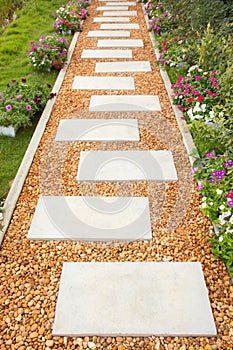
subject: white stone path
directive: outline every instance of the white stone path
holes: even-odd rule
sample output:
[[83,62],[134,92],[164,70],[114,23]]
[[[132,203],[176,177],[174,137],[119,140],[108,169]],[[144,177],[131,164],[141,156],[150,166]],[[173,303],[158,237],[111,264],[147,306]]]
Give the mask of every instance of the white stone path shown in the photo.
[[[72,263],[64,263],[63,268],[53,330],[55,336],[146,336],[152,335],[163,336],[213,336],[217,334],[200,263],[128,263],[124,262],[112,263]],[[58,239],[97,241],[121,240],[126,241],[152,239],[148,197],[88,197],[46,196],[40,197],[27,239],[45,240]],[[171,151],[92,151],[81,152],[77,179],[84,181],[122,181],[142,179],[156,181],[178,180]],[[94,90],[132,90],[131,95],[118,94],[109,95],[101,94],[91,96],[89,112],[108,111],[146,111],[162,111],[158,96],[134,95],[135,86],[133,77],[85,76],[76,76],[71,89]],[[57,132],[56,141],[100,141],[139,140],[138,124],[127,119],[127,124],[119,119],[116,123],[104,120],[90,119],[61,121]],[[135,6],[134,2],[111,0],[96,10],[103,11],[103,16],[93,18],[93,23],[100,23],[99,31],[90,31],[87,37],[118,35],[116,22],[129,23],[127,29],[134,30],[139,28],[131,25],[129,17],[137,17],[137,11],[115,11],[123,6]],[[117,48],[121,50],[90,50],[83,48],[82,59],[99,59],[103,58],[132,59],[132,51],[123,48],[143,48],[143,40],[98,40],[97,48]],[[117,61],[119,63],[109,62],[96,62],[96,73],[113,72],[131,72],[144,71],[147,75],[151,69],[149,62]],[[114,29],[114,34],[110,34],[106,29]],[[122,24],[118,29],[126,29]],[[111,23],[107,26],[101,23]]]

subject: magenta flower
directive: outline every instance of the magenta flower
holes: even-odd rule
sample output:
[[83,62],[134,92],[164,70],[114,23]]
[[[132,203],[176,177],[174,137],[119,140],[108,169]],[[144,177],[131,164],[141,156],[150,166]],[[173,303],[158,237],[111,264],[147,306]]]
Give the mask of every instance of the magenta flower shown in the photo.
[[11,105],[7,105],[6,108],[7,111],[9,111],[13,108],[12,107]]
[[233,207],[233,200],[229,200],[231,201],[228,201],[228,205]]
[[203,77],[201,76],[196,76],[195,80],[196,79],[198,81]]
[[218,175],[216,170],[215,170],[213,171],[212,171],[211,175],[215,177],[216,176]]
[[16,97],[17,99],[21,99],[22,97],[22,95],[17,95]]
[[213,152],[210,152],[206,154],[207,159],[208,158],[212,158],[215,157],[215,156]]
[[31,106],[28,104],[27,106],[26,104],[26,108],[29,112],[31,110]]
[[199,191],[203,189],[205,187],[203,185],[199,185],[197,188],[197,191]]
[[211,183],[213,183],[217,180],[215,178],[211,178],[209,181]]

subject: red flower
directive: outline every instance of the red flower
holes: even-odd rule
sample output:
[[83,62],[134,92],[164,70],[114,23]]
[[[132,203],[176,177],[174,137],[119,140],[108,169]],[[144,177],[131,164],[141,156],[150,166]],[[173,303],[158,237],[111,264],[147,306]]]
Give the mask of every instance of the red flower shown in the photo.
[[198,95],[198,100],[201,104],[202,102],[204,98],[205,97],[201,95],[199,97]]
[[192,97],[191,97],[187,99],[187,102],[190,103],[195,99]]
[[174,41],[175,42],[179,39],[176,37],[173,39]]

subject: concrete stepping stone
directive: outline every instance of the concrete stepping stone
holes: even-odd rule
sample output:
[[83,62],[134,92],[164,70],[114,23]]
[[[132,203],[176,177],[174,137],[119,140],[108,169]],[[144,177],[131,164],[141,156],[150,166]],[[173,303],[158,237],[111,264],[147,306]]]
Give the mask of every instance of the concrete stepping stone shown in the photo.
[[100,6],[102,7],[97,7],[97,9],[95,10],[100,11],[109,11],[107,10],[112,11],[128,11],[128,6],[114,6],[114,9],[113,6]]
[[121,141],[125,140],[130,141],[139,141],[139,134],[138,123],[137,119],[68,119],[64,120],[61,120],[58,128],[56,136],[55,141]]
[[106,2],[106,6],[119,6],[117,5],[124,6],[136,6],[136,2],[126,1],[122,0],[124,1],[114,1],[110,0],[112,1]]
[[129,18],[125,17],[95,17],[93,20],[94,23],[109,22],[129,22],[130,20]]
[[104,13],[103,11],[103,16],[109,17],[114,16],[127,16],[132,17],[137,16],[137,11],[105,11]]
[[73,240],[96,241],[123,241],[146,240],[151,240],[152,236],[151,231],[149,204],[148,198],[144,197],[96,197],[82,196],[78,197],[74,196],[43,196],[39,199],[28,235],[28,240]]
[[77,175],[77,182],[88,181],[95,182],[108,181],[112,182],[119,181],[173,181],[178,179],[171,151],[162,150],[160,151],[81,151]]
[[131,48],[143,47],[143,40],[139,39],[127,39],[123,40],[117,39],[112,39],[107,40],[98,40],[97,47],[105,47],[120,48],[124,48],[126,47]]
[[87,37],[130,37],[130,32],[126,31],[114,30],[115,31],[103,30],[97,30],[95,31],[89,31]]
[[93,95],[90,100],[89,111],[92,112],[117,112],[146,111],[161,111],[161,107],[158,96],[154,95],[111,95],[107,96],[101,95]]
[[95,73],[96,72],[100,73],[111,72],[150,72],[151,70],[150,62],[148,61],[133,61],[131,62],[100,62],[96,63]]
[[82,53],[81,58],[121,58],[125,58],[132,59],[132,50],[91,50],[84,49]]
[[72,89],[77,90],[135,90],[134,79],[131,77],[106,77],[86,76],[76,76],[73,82]]
[[211,337],[216,335],[216,329],[206,286],[201,266],[199,262],[99,262],[64,262],[62,270],[53,330],[53,336],[106,336],[114,337],[119,336],[131,336],[136,337],[153,336]]
[[100,29],[107,30],[111,30],[128,29],[138,29],[140,28],[138,24],[133,23],[131,24],[132,23],[121,24],[117,23],[119,24],[113,24],[109,23],[111,24],[102,24],[100,25]]

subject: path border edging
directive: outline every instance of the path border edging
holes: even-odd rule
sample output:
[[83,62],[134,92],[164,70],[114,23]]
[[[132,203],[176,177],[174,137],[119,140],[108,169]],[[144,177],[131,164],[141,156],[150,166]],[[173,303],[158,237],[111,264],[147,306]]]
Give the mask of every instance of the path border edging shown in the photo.
[[[183,139],[183,142],[187,151],[189,160],[192,166],[195,160],[194,157],[191,156],[191,154],[194,149],[197,151],[197,149],[195,145],[191,134],[188,128],[188,126],[186,122],[182,117],[182,113],[178,108],[175,104],[174,106],[171,96],[172,92],[170,79],[166,70],[164,70],[160,65],[159,70],[162,78],[172,107],[177,123]],[[154,51],[157,60],[159,60],[159,51],[157,47],[156,41],[152,33],[153,32],[148,31]],[[144,8],[143,3],[141,3],[142,9],[147,26],[147,30],[149,27],[149,20]]]
[[71,43],[69,47],[67,56],[67,60],[64,66],[60,71],[58,75],[52,90],[52,93],[56,93],[56,96],[52,99],[48,100],[40,118],[24,156],[22,161],[17,172],[12,185],[9,191],[4,204],[3,209],[3,219],[0,223],[3,226],[0,230],[0,247],[1,245],[5,234],[8,228],[19,197],[33,160],[51,114],[59,92],[66,74],[69,65],[79,36],[81,32],[76,32],[73,36]]

